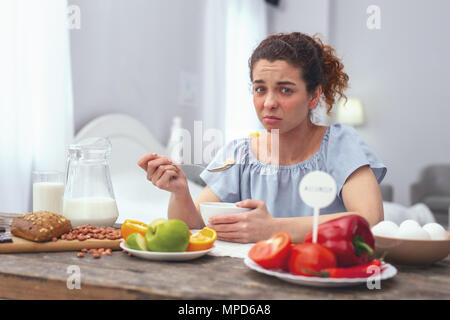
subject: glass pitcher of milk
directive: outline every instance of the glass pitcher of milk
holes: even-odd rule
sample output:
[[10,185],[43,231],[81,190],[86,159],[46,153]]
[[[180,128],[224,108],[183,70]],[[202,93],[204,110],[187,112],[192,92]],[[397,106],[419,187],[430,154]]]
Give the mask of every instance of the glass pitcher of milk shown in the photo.
[[77,144],[70,145],[68,149],[67,172],[66,183],[63,202],[63,215],[71,221],[73,227],[88,224],[107,227],[113,225],[118,217],[118,211],[111,180],[110,171],[109,159],[112,147],[110,141],[106,138],[87,138]]

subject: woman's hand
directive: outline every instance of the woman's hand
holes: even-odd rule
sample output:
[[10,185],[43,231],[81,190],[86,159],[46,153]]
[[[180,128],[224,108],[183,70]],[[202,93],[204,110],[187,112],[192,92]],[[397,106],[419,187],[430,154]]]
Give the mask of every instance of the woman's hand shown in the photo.
[[246,212],[235,214],[211,217],[207,223],[207,226],[216,230],[218,235],[218,239],[220,240],[243,243],[251,243],[270,238],[273,235],[272,232],[275,222],[275,218],[272,217],[263,201],[247,199],[236,204],[238,207],[245,208],[251,208],[252,210]]
[[171,160],[167,157],[158,155],[155,153],[145,155],[138,162],[138,164],[143,170],[147,172],[147,179],[153,183],[158,188],[174,193],[180,193],[188,191],[188,185],[186,177],[183,171]]

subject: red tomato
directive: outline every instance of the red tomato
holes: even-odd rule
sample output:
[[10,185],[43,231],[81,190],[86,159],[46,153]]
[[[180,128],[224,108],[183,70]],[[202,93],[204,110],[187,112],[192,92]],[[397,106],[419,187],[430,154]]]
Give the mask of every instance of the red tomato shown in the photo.
[[335,268],[337,265],[337,260],[335,255],[332,251],[317,243],[304,243],[295,245],[292,248],[288,264],[290,273],[297,275],[312,276],[327,268]]
[[249,258],[262,267],[266,269],[274,269],[281,268],[286,265],[290,250],[291,239],[289,234],[285,232],[281,232],[276,234],[269,239],[260,241],[253,245],[248,254]]
[[292,249],[296,244],[291,243],[288,249],[288,254],[286,258],[284,259],[284,263],[282,264],[281,269],[287,272],[289,272],[289,261],[290,255],[292,251]]

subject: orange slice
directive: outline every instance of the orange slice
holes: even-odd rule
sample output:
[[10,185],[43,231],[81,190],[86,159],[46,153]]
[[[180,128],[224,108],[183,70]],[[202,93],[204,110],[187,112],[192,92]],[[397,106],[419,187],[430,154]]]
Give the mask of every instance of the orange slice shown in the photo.
[[188,248],[187,247],[186,251],[197,251],[206,250],[212,247],[214,243],[217,238],[217,234],[215,230],[210,228],[205,227],[200,231],[190,236]]
[[134,220],[125,220],[123,224],[122,225],[121,230],[122,238],[126,240],[128,236],[132,234],[133,233],[139,233],[145,237],[146,232],[148,227],[148,225],[142,222]]

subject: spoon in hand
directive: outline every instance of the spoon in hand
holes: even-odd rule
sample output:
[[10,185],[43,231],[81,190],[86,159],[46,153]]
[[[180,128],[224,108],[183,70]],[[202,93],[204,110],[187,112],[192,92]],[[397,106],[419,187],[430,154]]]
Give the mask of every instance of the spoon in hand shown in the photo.
[[221,167],[216,168],[212,169],[208,169],[209,172],[217,172],[225,170],[229,168],[235,164],[236,164],[236,162],[233,158],[230,158],[226,159]]

